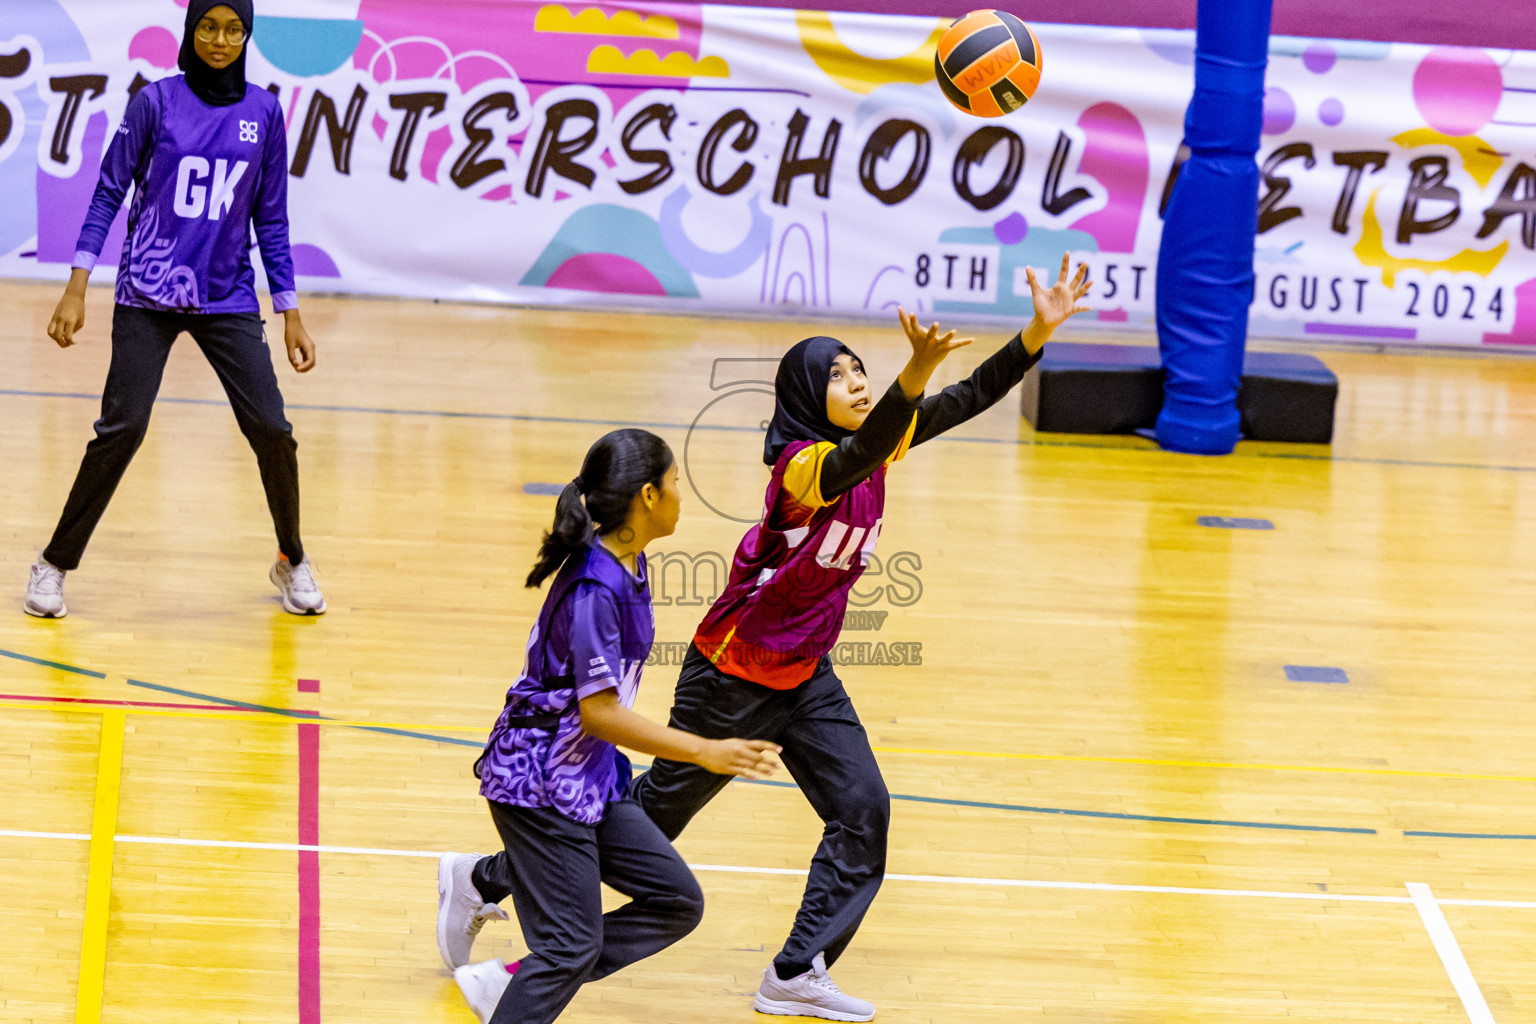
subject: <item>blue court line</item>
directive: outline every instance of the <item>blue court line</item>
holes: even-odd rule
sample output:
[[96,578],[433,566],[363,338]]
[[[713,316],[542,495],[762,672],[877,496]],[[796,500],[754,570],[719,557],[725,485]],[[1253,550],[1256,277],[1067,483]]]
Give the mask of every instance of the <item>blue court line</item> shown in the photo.
[[192,691],[136,680],[130,678],[125,681],[132,686],[209,702],[229,707],[237,707],[290,717],[306,719],[319,719],[324,717],[315,712],[283,708],[267,705],[214,697]]
[[[1294,452],[1235,452],[1229,457],[1346,463],[1427,468],[1479,470],[1521,473],[1536,473],[1536,466],[1462,463]],[[1130,446],[1034,439],[1007,440],[960,437],[950,438],[942,436],[936,440],[946,440],[976,443],[1014,444],[1022,446],[1077,448],[1160,454],[1164,450],[1155,446]]]
[[[284,716],[309,720],[334,721],[334,717],[322,715],[318,713],[239,701],[168,686],[131,679],[126,679],[130,685],[204,701],[218,705],[262,711]],[[484,747],[484,742],[389,727],[375,726],[349,725],[355,729],[473,747],[477,749]]]
[[[491,421],[625,427],[639,427],[656,430],[762,433],[758,427],[574,417],[519,414],[291,403],[286,408],[298,410]],[[1519,473],[1536,473],[1536,466],[1464,463],[1338,455],[1330,453],[1284,452],[1236,452],[1230,457],[1395,466],[1418,468],[1472,470]],[[1164,454],[1163,449],[1154,445],[1119,445],[1031,438],[994,438],[942,435],[932,440],[940,442],[1030,447],[1076,448],[1144,454]],[[101,400],[99,394],[0,389],[0,396]],[[229,406],[224,399],[161,398],[156,403],[202,406]]]
[[[762,433],[757,427],[699,424],[696,428],[690,424],[576,417],[464,411],[288,403],[286,409],[400,416],[415,416],[454,419],[628,427],[684,430],[695,429],[719,432],[741,432]],[[6,396],[100,400],[100,395],[86,393],[46,392],[0,389],[0,395]],[[228,407],[228,401],[221,399],[158,397],[155,403]]]
[[891,794],[891,799],[936,804],[1105,819],[1279,830],[1355,834],[1378,834],[1376,829],[1368,828],[1307,825],[1148,815],[1129,813],[1056,808],[981,802],[898,794]]
[[1439,462],[1420,460],[1351,456],[1314,455],[1309,453],[1270,452],[1266,453],[1247,453],[1246,457],[1306,461],[1324,461],[1422,468],[1464,469],[1522,473],[1536,473],[1536,466]]
[[[1368,828],[1194,818],[1010,804],[892,793],[893,800],[948,806],[1112,820],[1341,834],[1377,835],[1379,830]],[[144,681],[127,679],[129,685],[208,702],[212,704],[258,710],[293,718],[335,721],[333,717],[310,712],[240,701]],[[479,749],[485,744],[481,741],[381,726],[348,725],[352,729],[426,740]],[[1536,839],[1536,835],[1516,835],[1415,831],[1404,831],[1404,836],[1453,838]],[[105,679],[101,673],[0,651],[21,660]],[[771,780],[741,780],[744,784],[797,789],[796,783]],[[633,762],[636,767],[650,767],[648,762]]]
[[11,651],[0,649],[0,655],[20,661],[60,670],[66,672],[101,679],[107,678],[104,673],[47,660],[37,658]]
[[[1376,829],[1365,828],[1307,825],[1177,817],[1009,804],[891,793],[892,800],[983,809],[1003,810],[1016,812],[1120,820],[1295,831],[1355,834],[1378,834]],[[764,780],[740,780],[751,784],[794,788],[799,788],[793,783]]]
[[363,726],[354,725],[349,727],[365,731],[422,739],[431,740],[444,743],[482,749],[485,745],[485,741],[478,741],[387,727]]
[[[904,801],[971,808],[1120,820],[1297,831],[1355,834],[1377,834],[1376,829],[1174,817],[1021,805],[931,797],[892,793],[891,799]],[[129,685],[141,687],[217,704],[263,710],[292,717],[332,720],[327,716],[232,700],[202,693],[129,679]],[[395,728],[351,725],[350,728],[479,748],[484,747],[484,742]],[[742,780],[746,784],[798,789],[795,783],[770,780]],[[648,768],[648,762],[632,762],[635,767]]]
[[1536,840],[1536,834],[1512,834],[1449,832],[1413,830],[1405,830],[1403,834],[1408,837],[1462,838],[1471,839],[1500,839],[1523,840]]

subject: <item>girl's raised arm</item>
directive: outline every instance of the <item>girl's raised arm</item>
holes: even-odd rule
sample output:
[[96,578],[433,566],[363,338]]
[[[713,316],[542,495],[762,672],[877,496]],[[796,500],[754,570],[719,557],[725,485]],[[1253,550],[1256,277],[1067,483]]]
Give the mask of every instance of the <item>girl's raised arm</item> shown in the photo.
[[1041,358],[1044,345],[1056,327],[1072,316],[1089,310],[1080,301],[1092,286],[1085,263],[1070,277],[1070,254],[1065,254],[1056,284],[1049,288],[1040,286],[1032,267],[1027,269],[1035,310],[1032,321],[965,379],[924,400],[919,408],[911,445],[919,445],[978,415],[1001,400]]

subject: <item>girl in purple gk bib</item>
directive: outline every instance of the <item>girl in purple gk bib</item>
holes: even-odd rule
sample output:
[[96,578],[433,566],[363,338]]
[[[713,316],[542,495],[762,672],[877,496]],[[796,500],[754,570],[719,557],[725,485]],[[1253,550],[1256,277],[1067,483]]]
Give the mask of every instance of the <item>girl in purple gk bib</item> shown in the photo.
[[[748,736],[782,743],[782,760],[826,826],[792,931],[763,977],[754,1005],[759,1012],[853,1021],[871,1020],[875,1006],[840,991],[826,973],[852,940],[884,877],[890,799],[860,720],[828,658],[839,634],[850,594],[874,549],[883,521],[886,470],[910,450],[989,408],[1022,379],[1056,326],[1086,308],[1076,305],[1091,286],[1082,267],[1071,279],[1066,256],[1057,283],[1045,289],[1028,270],[1036,314],[1033,321],[964,381],[924,399],[928,378],[950,351],[970,343],[900,312],[914,354],[894,383],[876,401],[859,358],[833,337],[808,337],[783,356],[775,380],[776,409],[765,440],[764,462],[772,468],[763,518],[741,541],[725,588],[701,622],[680,674],[669,724],[703,736]],[[634,785],[635,798],[668,838],[676,838],[691,819],[730,780],[696,765],[660,758]]]
[[[678,470],[667,444],[650,432],[631,428],[604,435],[588,452],[580,475],[564,488],[527,586],[536,588],[553,573],[555,577],[529,638],[525,668],[512,687],[475,769],[505,849],[492,857],[446,853],[439,863],[439,951],[482,1024],[544,1024],[554,1021],[584,983],[605,977],[676,942],[696,926],[702,913],[702,895],[690,872],[659,829],[628,796],[630,765],[616,745],[700,766],[712,773],[761,779],[778,768],[776,743],[761,740],[707,739],[651,722],[631,710],[655,631],[643,548],[673,532],[679,513]],[[473,941],[486,919],[507,917],[497,904],[511,895],[530,954],[510,969],[497,959],[467,966]],[[605,915],[601,912],[601,883],[631,898],[631,902]]]
[[101,176],[80,234],[71,277],[47,330],[59,347],[70,347],[85,323],[85,288],[115,217],[132,187],[127,234],[116,277],[111,363],[94,432],[51,540],[31,570],[24,610],[35,617],[58,618],[68,613],[63,598],[64,573],[77,569],[88,542],[146,433],[170,349],[181,332],[189,333],[213,366],[230,400],[237,421],[256,456],[280,551],[268,575],[280,591],[283,610],[297,615],[320,615],[327,609],[301,541],[297,449],[267,347],[249,252],[251,231],[259,242],[276,312],[283,314],[289,362],[301,374],[315,366],[315,347],[300,319],[289,245],[285,121],[275,96],[245,81],[245,46],[255,24],[251,0],[190,0],[179,59],[184,74],[149,83],[133,96],[102,163]]

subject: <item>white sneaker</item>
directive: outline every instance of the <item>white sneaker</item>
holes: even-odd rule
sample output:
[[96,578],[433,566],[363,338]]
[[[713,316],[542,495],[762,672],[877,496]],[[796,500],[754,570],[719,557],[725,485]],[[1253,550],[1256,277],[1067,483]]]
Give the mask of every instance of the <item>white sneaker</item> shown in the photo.
[[498,905],[485,902],[473,884],[472,873],[476,864],[482,857],[478,854],[446,853],[440,859],[438,873],[439,905],[437,923],[437,940],[441,957],[450,971],[468,964],[473,943],[486,921],[493,918],[505,921],[510,919],[507,913]]
[[768,1014],[811,1016],[837,1021],[862,1022],[872,1020],[875,1015],[875,1005],[843,993],[827,973],[823,955],[817,954],[813,961],[811,970],[788,980],[780,980],[773,965],[766,969],[753,1006],[758,1012]]
[[307,556],[295,566],[285,557],[280,555],[269,573],[270,580],[281,592],[282,606],[287,613],[298,615],[317,615],[325,613],[327,609],[323,596],[314,578],[311,563]]
[[497,958],[477,964],[457,967],[454,971],[454,978],[480,1023],[486,1024],[494,1012],[512,977],[504,963]]
[[62,593],[65,573],[40,557],[31,568],[24,609],[27,614],[41,618],[61,618],[67,615]]

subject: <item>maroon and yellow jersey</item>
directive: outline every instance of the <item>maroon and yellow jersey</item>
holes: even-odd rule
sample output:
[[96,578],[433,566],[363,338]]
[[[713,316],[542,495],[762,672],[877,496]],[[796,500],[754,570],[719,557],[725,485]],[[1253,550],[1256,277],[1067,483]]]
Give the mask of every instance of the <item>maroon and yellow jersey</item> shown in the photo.
[[818,661],[836,644],[851,591],[866,568],[881,533],[887,467],[907,455],[916,419],[895,451],[870,476],[829,501],[820,492],[822,462],[836,446],[824,441],[795,442],[786,448],[773,467],[762,520],[745,535],[736,552],[727,585],[698,628],[693,644],[724,673],[776,689],[791,689],[811,677]]

